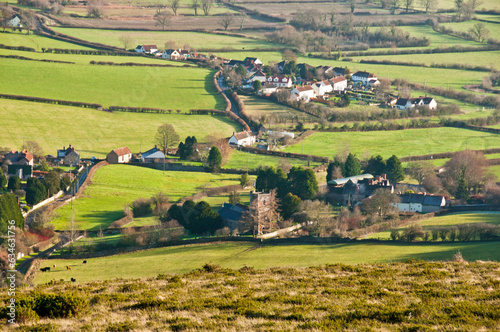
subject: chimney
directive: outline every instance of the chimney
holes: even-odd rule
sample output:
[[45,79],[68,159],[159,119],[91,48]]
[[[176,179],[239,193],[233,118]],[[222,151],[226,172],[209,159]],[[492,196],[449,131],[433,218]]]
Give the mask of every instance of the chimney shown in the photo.
[[66,150],[65,146],[63,146],[63,150]]

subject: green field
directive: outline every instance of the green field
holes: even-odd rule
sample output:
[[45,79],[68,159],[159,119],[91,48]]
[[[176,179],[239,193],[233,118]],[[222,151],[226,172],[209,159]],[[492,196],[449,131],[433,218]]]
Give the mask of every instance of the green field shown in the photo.
[[41,52],[43,48],[50,48],[73,49],[84,49],[88,50],[90,48],[74,44],[40,36],[32,34],[28,35],[23,33],[14,32],[16,33],[0,33],[0,43],[9,46],[20,46],[29,47]]
[[[230,136],[232,132],[241,130],[239,126],[225,117],[204,115],[170,114],[159,114],[120,112],[113,113],[83,108],[12,100],[0,99],[0,115],[2,126],[0,133],[0,146],[4,146],[14,149],[20,149],[24,140],[35,140],[40,144],[46,154],[56,154],[56,150],[71,144],[79,151],[82,157],[88,158],[92,156],[103,158],[113,149],[123,146],[128,146],[134,154],[149,150],[154,144],[154,139],[158,126],[164,123],[172,124],[182,140],[189,136],[196,135],[198,141],[203,142],[206,135],[215,133]],[[202,127],[203,133],[199,134]]]
[[288,119],[286,124],[297,123],[296,119],[302,119],[307,122],[316,120],[318,119],[305,113],[286,106],[275,103],[267,100],[252,96],[245,96],[243,95],[239,97],[244,103],[246,112],[252,117],[259,120],[264,116],[266,119],[265,124],[277,125],[279,126],[283,124],[277,123],[274,116]]
[[294,158],[284,158],[276,156],[272,156],[256,154],[248,153],[236,150],[234,150],[231,155],[230,160],[224,166],[224,168],[233,168],[247,170],[256,169],[262,166],[271,166],[276,167],[280,163],[281,159],[285,159],[289,161],[292,166],[308,166],[314,167],[320,164],[317,162],[312,162],[308,163],[308,161]]
[[[482,223],[486,223],[496,225],[500,225],[500,212],[477,212],[473,213],[455,213],[443,216],[435,217],[418,222],[423,228],[426,231],[430,230],[434,227],[453,226],[457,226],[463,224]],[[390,231],[385,231],[372,234],[365,238],[386,239],[390,239]],[[399,230],[402,230],[406,227],[400,227]]]
[[181,47],[186,44],[195,49],[218,49],[231,48],[239,50],[246,49],[267,49],[277,47],[273,44],[265,41],[245,38],[203,33],[193,32],[174,32],[152,31],[132,31],[110,30],[71,28],[54,28],[55,31],[85,40],[123,48],[123,44],[119,40],[121,36],[126,35],[131,37],[135,44],[156,44],[161,51],[165,48],[165,43],[169,41],[174,41]]
[[0,91],[7,94],[14,94],[101,104],[106,107],[111,105],[151,107],[170,109],[179,109],[186,111],[192,108],[225,108],[223,101],[216,93],[212,83],[212,71],[200,68],[176,68],[134,67],[97,66],[89,65],[49,63],[8,59],[1,59],[0,70],[5,77],[16,77],[16,80],[1,80],[0,85]]
[[[410,155],[422,155],[463,150],[467,147],[471,149],[484,149],[500,147],[500,135],[462,129],[441,127],[440,128],[414,129],[395,131],[349,132],[340,132],[334,133],[318,132],[303,140],[303,153],[328,157],[332,158],[344,144],[348,144],[351,152],[357,154],[358,158],[365,154],[374,155],[381,154],[385,159],[394,154],[401,158]],[[302,143],[286,147],[284,151],[289,152],[302,153]]]
[[[131,278],[154,277],[161,273],[176,274],[182,274],[197,268],[208,262],[228,268],[237,269],[246,265],[261,269],[276,266],[300,267],[339,263],[352,264],[393,262],[411,259],[438,260],[451,260],[456,251],[460,250],[466,260],[500,260],[499,242],[477,243],[431,244],[372,243],[320,245],[291,245],[254,247],[254,244],[240,243],[223,243],[208,245],[204,245],[169,247],[107,257],[89,259],[87,265],[83,266],[80,259],[76,260],[50,260],[42,262],[40,267],[56,265],[60,267],[48,273],[39,273],[35,280],[36,284],[46,283],[51,280],[67,279],[71,276],[75,278],[80,282],[88,282],[96,280],[119,278]],[[72,271],[67,271],[64,267],[70,265]]]
[[[99,225],[104,229],[113,222],[123,217],[123,208],[139,198],[148,198],[163,191],[174,202],[183,197],[192,195],[201,190],[198,188],[207,184],[211,187],[239,184],[239,175],[234,175],[188,172],[173,172],[157,170],[142,167],[125,165],[109,165],[98,170],[92,180],[92,184],[86,189],[82,197],[73,202],[73,209],[75,213],[75,221],[78,229],[99,230]],[[68,223],[72,216],[71,205],[67,204],[55,212],[55,217],[52,222],[57,230],[67,229]]]
[[500,180],[500,165],[496,165],[498,166],[492,166],[488,167],[488,172],[489,172],[495,176],[496,176],[497,179]]
[[471,29],[472,29],[474,25],[478,23],[482,23],[484,26],[489,32],[489,38],[498,39],[496,40],[500,39],[500,26],[499,24],[483,22],[479,22],[472,20],[469,21],[457,23],[443,23],[442,25],[455,31],[467,32]]

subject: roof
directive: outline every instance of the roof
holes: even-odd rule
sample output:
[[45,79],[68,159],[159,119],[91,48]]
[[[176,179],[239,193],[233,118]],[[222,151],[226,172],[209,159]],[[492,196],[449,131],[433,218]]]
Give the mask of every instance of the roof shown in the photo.
[[164,50],[163,54],[164,53],[168,55],[170,55],[174,53],[175,52],[177,52],[177,50],[173,49],[167,49],[169,50]]
[[30,153],[25,149],[21,151],[19,151],[13,150],[6,155],[6,158],[10,160],[13,164],[17,163],[25,159],[29,162],[31,162],[33,159],[33,155]]
[[228,63],[229,66],[237,66],[235,65],[243,64],[243,61],[237,60],[230,60]]
[[299,92],[310,91],[314,89],[310,86],[301,86],[296,88]]
[[432,206],[441,206],[444,198],[444,196],[433,195],[419,194],[405,194],[401,195],[397,195],[401,198],[401,203],[418,203],[423,205]]
[[116,149],[111,152],[115,152],[118,156],[123,156],[129,154],[131,154],[131,152],[129,148],[127,147],[121,147],[123,148]]
[[337,72],[337,75],[344,75],[345,73],[345,68],[339,67],[334,67],[333,69],[336,74]]
[[142,45],[146,53],[147,52],[151,52],[152,48],[153,49],[157,50],[158,49],[156,45]]
[[410,99],[404,98],[398,98],[396,104],[397,105],[402,106],[406,106],[409,100]]
[[372,78],[375,76],[371,73],[358,71],[359,72],[357,72],[352,76],[355,76],[365,78]]
[[248,210],[248,208],[243,205],[239,204],[232,205],[227,203],[223,203],[223,205],[218,211],[218,213],[221,217],[223,219],[235,221],[239,220],[244,212]]
[[281,82],[287,82],[289,81],[289,77],[282,75],[275,75],[268,78],[268,80],[270,80],[275,81],[273,80],[277,79]]
[[259,70],[252,76],[262,76],[266,77],[266,75],[260,70]]
[[339,77],[332,78],[331,80],[335,85],[335,83],[339,83],[348,80],[343,76],[337,76]]
[[265,89],[274,89],[272,88],[276,89],[276,87],[271,83],[267,82],[263,84],[262,88]]
[[245,139],[249,137],[254,136],[253,133],[250,133],[246,131],[242,131],[244,132],[234,133],[233,132],[233,136],[238,140],[240,140]]
[[374,178],[373,175],[369,174],[370,173],[367,173],[359,175],[349,177],[332,180],[328,181],[328,185],[343,185],[350,181],[350,180],[354,183],[356,183],[361,180],[366,179],[372,179]]
[[435,98],[429,97],[424,97],[423,99],[423,103],[426,105],[430,104],[434,99]]
[[142,154],[142,158],[145,159],[164,159],[165,157],[164,153],[159,149],[155,146],[155,147],[143,153]]

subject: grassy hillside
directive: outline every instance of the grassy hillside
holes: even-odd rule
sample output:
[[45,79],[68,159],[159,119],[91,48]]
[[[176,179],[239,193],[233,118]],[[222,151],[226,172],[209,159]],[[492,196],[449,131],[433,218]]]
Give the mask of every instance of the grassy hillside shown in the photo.
[[262,166],[271,166],[276,167],[280,163],[282,159],[286,159],[293,166],[308,166],[314,167],[320,164],[316,162],[312,162],[308,163],[308,161],[294,158],[281,158],[283,157],[254,154],[235,150],[232,152],[230,160],[223,167],[227,168],[252,169],[256,169]]
[[[352,264],[375,263],[386,263],[411,259],[438,260],[450,260],[459,249],[466,260],[500,260],[499,242],[472,243],[471,242],[446,244],[424,243],[418,244],[394,243],[362,243],[319,245],[287,245],[275,246],[269,245],[259,246],[249,243],[223,243],[207,245],[196,245],[161,248],[120,255],[89,259],[87,266],[82,266],[81,260],[54,260],[44,261],[40,267],[56,265],[61,266],[50,273],[41,273],[37,276],[36,283],[43,283],[53,280],[75,278],[81,282],[106,279],[123,278],[153,277],[160,273],[181,274],[192,270],[207,262],[220,265],[226,268],[238,269],[244,266],[251,266],[256,268],[285,267],[304,267],[337,263]],[[71,266],[71,272],[64,269],[67,265]]]
[[[440,127],[442,128],[415,129],[396,131],[354,132],[346,132],[332,133],[318,132],[306,138],[303,142],[303,150],[305,154],[309,154],[330,157],[334,156],[343,146],[338,143],[348,144],[351,152],[357,154],[358,158],[366,151],[371,155],[381,154],[385,159],[394,154],[399,157],[464,150],[466,146],[470,149],[483,149],[500,147],[499,135],[463,129]],[[302,143],[285,148],[285,151],[300,153],[302,149]]]
[[220,108],[225,107],[222,99],[215,92],[211,79],[213,72],[209,70],[198,68],[166,68],[144,67],[122,67],[51,63],[6,59],[1,60],[0,69],[5,77],[16,77],[16,80],[1,80],[0,85],[0,91],[5,93],[103,104],[105,106],[111,105],[153,107],[168,109],[180,109],[184,111],[194,108]]
[[33,48],[41,53],[42,48],[50,48],[73,49],[90,49],[90,48],[81,46],[79,45],[65,42],[54,39],[48,38],[33,34],[28,35],[24,32],[25,33],[11,32],[5,33],[0,33],[0,44],[11,46],[21,46]]
[[135,166],[123,165],[109,165],[98,170],[92,180],[92,184],[86,189],[82,197],[73,202],[73,212],[69,203],[55,212],[55,218],[52,223],[58,231],[66,229],[74,213],[76,225],[80,229],[99,230],[99,226],[106,228],[114,221],[123,217],[123,208],[138,198],[148,198],[161,192],[167,195],[174,202],[183,197],[192,195],[201,190],[198,188],[207,184],[211,187],[239,184],[239,175],[234,175],[188,172],[168,172]]
[[[449,227],[456,226],[463,224],[482,223],[487,223],[495,225],[500,225],[500,213],[496,212],[479,212],[475,213],[456,213],[448,215],[436,217],[424,220],[418,223],[422,225],[424,230],[430,230],[434,227],[451,226]],[[371,238],[390,239],[390,231],[385,231],[384,232],[374,233],[366,237]],[[397,229],[401,230],[405,228],[402,227]]]
[[[35,140],[40,144],[46,154],[56,154],[56,150],[71,144],[80,152],[82,157],[88,158],[92,156],[103,158],[113,149],[123,146],[128,146],[133,153],[144,152],[154,146],[154,138],[158,126],[164,123],[172,124],[182,140],[189,136],[195,135],[199,141],[203,142],[205,136],[212,133],[218,133],[229,137],[235,131],[239,131],[240,127],[226,117],[214,116],[177,114],[157,114],[118,112],[111,113],[90,109],[57,105],[0,99],[0,115],[2,126],[0,133],[0,146],[16,149],[20,149],[24,140]],[[204,132],[200,133],[200,128],[204,128]]]
[[119,47],[124,47],[119,38],[124,35],[130,36],[135,44],[156,44],[161,51],[165,48],[165,43],[169,41],[174,41],[181,47],[186,44],[195,49],[216,49],[231,48],[239,50],[246,49],[246,50],[259,48],[264,49],[274,48],[276,45],[260,40],[256,40],[239,37],[193,32],[175,32],[153,31],[132,31],[110,30],[91,29],[59,28],[54,28],[55,31],[85,40],[96,42]]

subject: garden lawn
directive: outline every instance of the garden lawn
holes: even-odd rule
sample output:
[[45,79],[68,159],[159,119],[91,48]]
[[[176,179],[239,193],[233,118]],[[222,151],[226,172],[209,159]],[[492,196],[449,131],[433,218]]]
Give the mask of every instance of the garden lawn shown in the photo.
[[[430,231],[434,227],[453,226],[457,226],[462,224],[485,223],[496,225],[500,225],[500,212],[476,212],[472,213],[455,213],[443,216],[435,217],[421,221],[419,223],[425,231]],[[367,238],[390,239],[390,230],[386,231],[372,234],[366,237]],[[402,230],[406,227],[401,227],[397,230]]]
[[[359,157],[363,155],[382,155],[385,159],[394,154],[401,158],[406,156],[458,151],[464,150],[467,148],[476,150],[500,147],[500,135],[456,128],[440,127],[438,128],[414,129],[395,131],[349,132],[338,132],[334,133],[318,132],[303,140],[303,153],[307,154],[330,157],[331,158],[339,152],[347,143],[351,151]],[[284,151],[289,152],[302,153],[302,143],[287,147]]]
[[248,170],[257,169],[262,166],[262,167],[271,166],[275,167],[279,164],[282,159],[288,160],[292,166],[308,166],[314,167],[320,164],[320,163],[309,161],[295,158],[285,158],[277,156],[254,154],[242,151],[234,150],[231,155],[230,159],[224,166],[224,168],[239,169]]
[[[420,243],[416,244],[396,243],[373,243],[318,245],[285,245],[275,246],[271,245],[257,246],[252,243],[219,243],[208,245],[197,245],[168,247],[112,256],[88,259],[86,265],[82,265],[81,260],[49,260],[43,261],[40,267],[51,266],[55,264],[59,267],[47,273],[38,273],[35,284],[46,283],[53,280],[76,278],[78,282],[88,282],[96,280],[119,278],[131,278],[154,277],[160,274],[181,274],[201,267],[206,263],[218,264],[226,268],[238,269],[244,266],[250,266],[258,269],[279,266],[288,266],[301,267],[340,263],[353,264],[391,262],[411,259],[436,260],[451,260],[458,249],[466,260],[500,260],[499,241],[495,242],[457,243],[450,244]],[[65,266],[70,266],[72,271],[67,271]]]
[[187,111],[192,108],[218,108],[223,109],[225,105],[222,99],[217,95],[212,83],[213,71],[200,68],[187,68],[125,67],[51,63],[9,59],[3,59],[0,63],[0,70],[5,77],[15,77],[15,80],[0,80],[0,89],[3,93],[101,104],[105,107],[113,105],[124,106],[149,107]]
[[79,151],[82,157],[89,158],[93,156],[104,158],[111,150],[127,145],[133,153],[145,152],[154,146],[154,139],[158,126],[165,123],[171,124],[183,141],[188,136],[195,135],[200,142],[204,142],[204,137],[209,134],[214,133],[230,136],[233,131],[240,131],[240,126],[225,117],[219,116],[176,114],[165,114],[118,112],[111,113],[92,109],[4,99],[0,99],[0,115],[2,126],[0,133],[0,145],[13,149],[20,149],[24,140],[33,140],[38,142],[43,149],[45,154],[56,154],[56,150],[71,144]]
[[83,49],[88,50],[92,48],[90,48],[67,42],[61,41],[54,39],[32,34],[28,35],[24,32],[23,33],[13,32],[15,33],[9,32],[11,33],[0,33],[0,43],[9,46],[22,46],[32,48],[40,52],[42,51],[42,48],[49,48],[72,49]]
[[135,41],[135,44],[156,44],[160,50],[164,50],[166,41],[174,41],[181,47],[186,44],[193,48],[198,50],[209,49],[222,49],[226,48],[239,50],[246,49],[266,49],[275,48],[278,46],[265,41],[245,38],[196,32],[135,31],[109,30],[75,28],[54,28],[55,31],[88,41],[95,42],[118,47],[124,47],[119,38],[124,35],[129,36]]
[[[113,222],[123,217],[123,208],[139,198],[149,198],[161,192],[167,195],[174,202],[185,196],[190,196],[201,190],[199,188],[206,184],[210,187],[216,187],[235,184],[239,184],[239,176],[235,175],[189,172],[173,172],[157,170],[143,167],[126,165],[109,165],[98,170],[94,176],[91,184],[85,191],[82,197],[73,202],[73,210],[75,214],[75,219],[78,229],[97,230],[106,228]],[[69,221],[72,217],[71,205],[67,204],[55,212],[55,217],[52,223],[57,231],[67,229]]]

